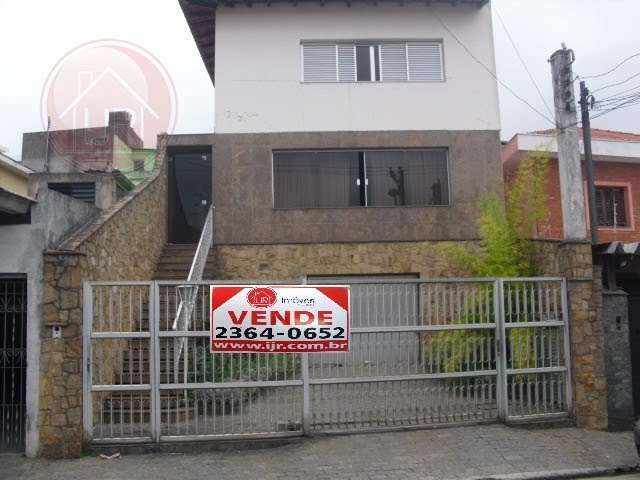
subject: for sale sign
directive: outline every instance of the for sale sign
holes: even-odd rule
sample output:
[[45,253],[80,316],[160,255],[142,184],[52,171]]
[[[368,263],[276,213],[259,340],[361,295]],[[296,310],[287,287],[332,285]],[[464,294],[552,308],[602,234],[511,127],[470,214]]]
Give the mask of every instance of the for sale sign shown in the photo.
[[276,286],[216,285],[210,287],[211,309],[211,352],[253,353],[266,352],[292,353],[311,352],[346,352],[349,348],[349,286]]

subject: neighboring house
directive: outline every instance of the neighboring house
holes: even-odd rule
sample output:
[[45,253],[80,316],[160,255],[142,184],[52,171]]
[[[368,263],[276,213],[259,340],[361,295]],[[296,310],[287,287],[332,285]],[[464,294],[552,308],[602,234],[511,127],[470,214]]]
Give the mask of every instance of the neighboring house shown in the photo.
[[[592,129],[592,140],[598,245],[592,248],[593,260],[602,270],[602,284],[604,288],[602,299],[605,362],[607,371],[608,395],[608,423],[610,429],[629,429],[640,410],[640,134]],[[503,148],[502,155],[506,189],[523,158],[532,153],[547,153],[551,160],[547,176],[546,189],[548,196],[547,219],[539,224],[536,234],[541,239],[563,240],[563,225],[556,130],[545,130],[515,135]],[[586,166],[583,154],[582,175],[584,181],[586,225],[590,225]],[[583,132],[579,129],[578,135],[581,140]],[[584,154],[582,139],[579,146]]]
[[[640,242],[640,134],[592,129],[592,142],[594,165],[594,180],[596,191],[596,203],[598,226],[598,239],[601,244],[614,241],[631,242]],[[557,160],[557,148],[556,133],[553,129],[531,133],[517,134],[503,147],[502,158],[505,181],[508,189],[509,178],[514,175],[521,159],[532,152],[547,152],[551,159],[547,180],[548,208],[548,220],[538,226],[537,235],[542,238],[553,239],[563,239],[563,229],[559,174]],[[587,179],[585,163],[583,159],[583,178]],[[586,197],[585,204],[588,217],[588,201]],[[585,197],[587,193],[587,186],[585,182]],[[578,134],[582,139],[582,130]]]
[[37,434],[39,427],[37,421],[40,359],[39,352],[41,335],[50,336],[56,334],[42,328],[44,279],[43,274],[43,251],[55,248],[70,233],[90,220],[98,211],[95,206],[47,188],[45,180],[19,163],[0,154],[0,317],[2,324],[0,331],[0,394],[2,400],[2,420],[0,424],[3,430],[0,440],[0,451],[25,451],[33,455],[37,446]]
[[131,115],[127,112],[110,112],[108,125],[104,127],[24,133],[22,159],[25,165],[37,172],[47,176],[50,187],[67,194],[89,201],[94,201],[97,206],[102,209],[108,208],[117,199],[147,177],[153,168],[155,150],[144,149],[143,142],[131,126]]
[[29,175],[32,171],[14,160],[4,153],[0,152],[0,214],[1,212],[0,222],[20,222],[23,218],[28,215],[33,200],[29,196],[29,190],[28,179]]

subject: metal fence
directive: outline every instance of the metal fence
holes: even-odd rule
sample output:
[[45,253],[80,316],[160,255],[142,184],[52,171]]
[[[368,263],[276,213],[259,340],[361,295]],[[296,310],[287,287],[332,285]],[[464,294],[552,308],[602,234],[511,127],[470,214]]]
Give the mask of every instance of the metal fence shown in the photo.
[[[350,279],[351,291],[351,347],[348,353],[311,354],[237,353],[209,353],[209,288],[188,288],[217,282],[89,282],[84,288],[85,343],[85,435],[90,441],[153,441],[300,435],[304,433],[415,427],[437,424],[452,424],[571,414],[571,391],[566,286],[561,278],[424,280]],[[196,293],[190,322],[174,323],[186,288]]]

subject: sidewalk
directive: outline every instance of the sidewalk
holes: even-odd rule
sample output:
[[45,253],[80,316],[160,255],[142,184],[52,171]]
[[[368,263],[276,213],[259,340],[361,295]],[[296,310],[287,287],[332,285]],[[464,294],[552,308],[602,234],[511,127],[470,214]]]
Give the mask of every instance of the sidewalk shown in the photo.
[[192,454],[162,454],[130,455],[112,460],[91,458],[63,461],[28,460],[17,455],[0,455],[0,479],[59,480],[157,480],[243,480],[262,479],[266,480],[393,479],[456,479],[531,472],[554,471],[604,467],[633,466],[639,463],[631,433],[590,432],[572,428],[533,430],[495,425],[417,431],[320,437],[303,440],[295,444],[268,449]]

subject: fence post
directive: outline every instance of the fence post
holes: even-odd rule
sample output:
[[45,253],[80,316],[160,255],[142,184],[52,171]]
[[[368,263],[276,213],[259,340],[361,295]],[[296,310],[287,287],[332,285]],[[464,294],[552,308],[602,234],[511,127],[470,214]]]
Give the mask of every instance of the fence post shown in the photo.
[[306,436],[310,434],[311,418],[310,393],[309,376],[309,368],[308,353],[301,353],[301,370],[303,386],[303,432]]
[[87,443],[93,439],[93,411],[91,384],[92,386],[92,371],[91,336],[93,324],[93,286],[87,282],[84,282],[83,287],[83,360],[82,364],[83,378],[83,416],[84,438]]
[[573,405],[573,390],[572,365],[571,345],[570,336],[570,314],[568,304],[568,295],[567,282],[566,278],[563,278],[561,284],[561,304],[564,327],[564,361],[566,369],[565,375],[567,411],[570,417],[574,418]]
[[149,365],[150,371],[151,405],[151,419],[150,417],[152,435],[153,439],[156,443],[160,443],[161,424],[160,383],[160,352],[159,329],[159,313],[160,315],[159,300],[160,297],[158,283],[154,281],[150,283],[149,294],[149,321],[150,343],[149,347],[150,353],[150,358]]
[[508,387],[506,339],[505,317],[504,306],[504,279],[499,279],[495,281],[494,292],[494,305],[496,329],[495,333],[496,337],[496,355],[497,387],[496,391],[497,397],[497,404],[498,416],[501,420],[506,421],[508,417]]
[[[309,376],[309,362],[308,353],[301,353],[301,374],[303,386],[303,411],[302,426],[304,435],[310,435],[311,417],[310,391]],[[307,280],[306,276],[303,276],[300,282],[303,286],[307,284]]]

